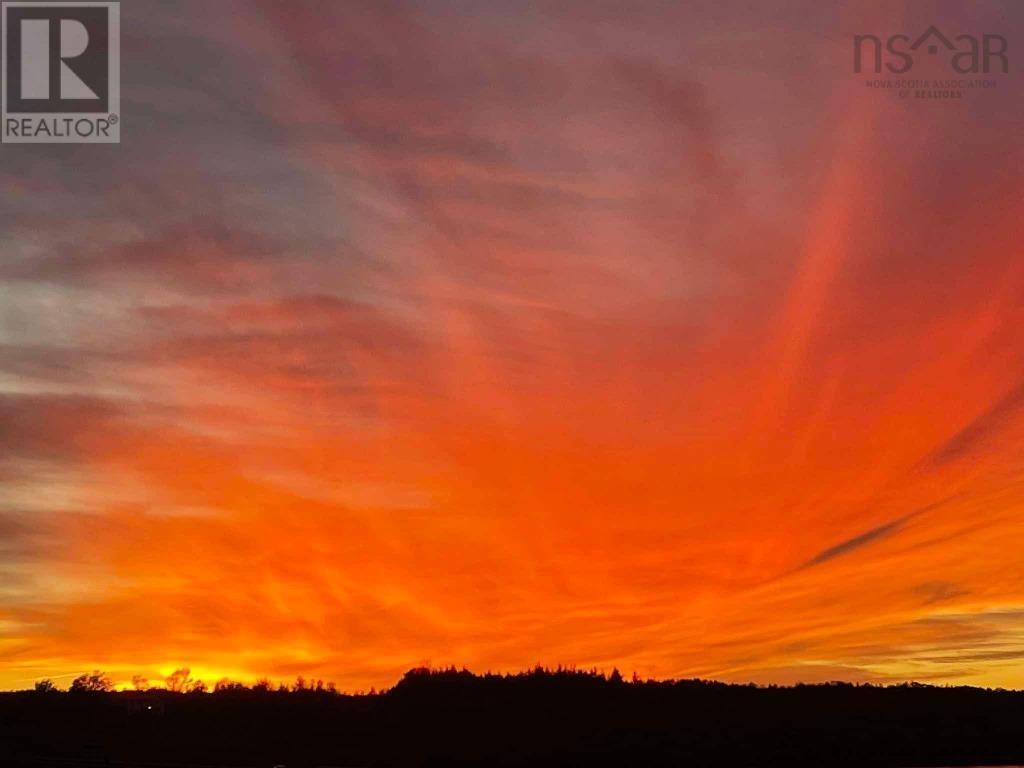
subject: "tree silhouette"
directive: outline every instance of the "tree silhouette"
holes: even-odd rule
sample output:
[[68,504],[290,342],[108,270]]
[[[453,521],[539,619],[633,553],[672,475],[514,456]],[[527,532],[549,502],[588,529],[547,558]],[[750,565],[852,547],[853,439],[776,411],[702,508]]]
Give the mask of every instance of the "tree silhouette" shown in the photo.
[[239,682],[233,681],[227,678],[223,678],[214,684],[213,692],[216,693],[237,692],[250,690],[245,685]]
[[70,692],[108,692],[113,690],[113,684],[110,678],[104,673],[95,669],[92,673],[85,673],[74,679],[70,687]]
[[[412,670],[390,689],[373,695],[342,695],[306,676],[300,684],[279,688],[266,680],[251,688],[228,680],[219,681],[212,694],[197,694],[198,683],[184,667],[170,676],[168,690],[111,692],[109,678],[99,671],[76,678],[69,693],[55,692],[42,680],[34,691],[0,693],[0,767],[35,768],[45,765],[99,764],[98,756],[114,764],[288,765],[300,767],[332,765],[426,768],[437,766],[523,768],[629,766],[652,768],[687,765],[721,768],[899,768],[907,766],[1024,765],[1024,692],[910,684],[894,686],[840,683],[762,687],[693,680],[659,681],[589,670],[538,668],[518,675],[475,675],[465,670]],[[107,691],[80,696],[78,691]]]
[[189,668],[184,667],[174,671],[173,673],[165,678],[165,685],[168,691],[176,693],[200,693],[206,691],[206,684],[202,681],[191,677],[191,672]]

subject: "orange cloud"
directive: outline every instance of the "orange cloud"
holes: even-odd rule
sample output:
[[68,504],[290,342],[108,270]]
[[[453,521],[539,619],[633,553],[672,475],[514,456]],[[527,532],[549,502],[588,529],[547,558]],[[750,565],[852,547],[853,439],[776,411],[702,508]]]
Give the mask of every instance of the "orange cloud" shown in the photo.
[[[194,91],[166,73],[135,92],[199,100],[195,141],[155,172],[140,157],[113,168],[149,196],[113,192],[59,232],[46,210],[17,210],[0,287],[10,297],[0,355],[1,518],[0,687],[102,667],[124,684],[139,673],[154,681],[185,665],[199,678],[322,677],[349,689],[388,685],[414,664],[454,664],[494,671],[557,663],[735,680],[910,679],[1024,686],[1024,529],[1019,442],[1024,433],[1020,240],[1020,153],[1009,101],[981,102],[987,122],[950,103],[923,114],[850,81],[841,64],[806,73],[791,60],[793,41],[829,61],[842,51],[815,31],[829,18],[783,19],[785,34],[757,68],[744,63],[756,24],[703,11],[679,40],[674,19],[623,21],[614,34],[585,10],[515,19],[516,36],[482,8],[452,21],[376,6],[313,17],[275,5],[176,33],[196,48]],[[230,137],[198,124],[204,114],[239,119],[225,86],[203,70],[204,34],[220,35],[232,61],[247,60],[266,81],[229,69],[251,112]],[[42,161],[3,172],[56,198],[75,193],[61,171]],[[724,40],[716,52],[699,47],[693,28]],[[142,147],[168,138],[168,126],[141,135]]]

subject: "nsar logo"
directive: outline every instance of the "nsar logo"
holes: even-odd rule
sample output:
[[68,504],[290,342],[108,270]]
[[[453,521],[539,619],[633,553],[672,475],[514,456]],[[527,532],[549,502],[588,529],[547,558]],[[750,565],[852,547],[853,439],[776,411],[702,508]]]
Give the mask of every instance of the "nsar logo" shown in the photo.
[[1009,69],[1006,38],[997,34],[984,34],[980,37],[967,34],[957,35],[951,40],[933,25],[915,39],[903,34],[890,35],[884,42],[877,35],[865,34],[853,35],[853,65],[855,73],[861,73],[866,60],[874,73],[881,73],[883,66],[883,48],[886,53],[884,66],[889,72],[899,75],[909,72],[915,64],[915,57],[925,52],[932,57],[948,57],[949,66],[958,74],[973,74],[1008,73]]

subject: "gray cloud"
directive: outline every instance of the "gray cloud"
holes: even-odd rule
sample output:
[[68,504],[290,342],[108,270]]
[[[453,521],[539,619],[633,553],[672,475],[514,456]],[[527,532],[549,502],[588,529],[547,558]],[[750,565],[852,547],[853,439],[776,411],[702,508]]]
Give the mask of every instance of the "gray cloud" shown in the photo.
[[924,605],[931,605],[944,602],[969,594],[968,591],[951,582],[943,581],[929,581],[918,585],[914,588],[914,592],[922,596],[924,599]]
[[937,469],[981,449],[988,441],[997,436],[1009,420],[1016,416],[1024,405],[1024,382],[1021,382],[934,451],[922,463],[923,467],[930,470]]
[[881,525],[824,550],[805,563],[801,568],[807,568],[822,564],[833,559],[849,553],[873,542],[884,538],[899,530],[907,519],[903,517],[888,523]]
[[82,455],[89,440],[102,433],[109,433],[112,424],[123,413],[123,409],[113,401],[101,398],[70,395],[34,395],[0,394],[0,442],[4,447],[0,460],[5,462],[17,457],[48,459],[69,459]]
[[947,503],[956,496],[951,496],[927,505],[884,524],[878,526],[825,549],[820,552],[801,566],[797,570],[813,567],[850,553],[874,542],[887,538],[902,529],[906,523]]

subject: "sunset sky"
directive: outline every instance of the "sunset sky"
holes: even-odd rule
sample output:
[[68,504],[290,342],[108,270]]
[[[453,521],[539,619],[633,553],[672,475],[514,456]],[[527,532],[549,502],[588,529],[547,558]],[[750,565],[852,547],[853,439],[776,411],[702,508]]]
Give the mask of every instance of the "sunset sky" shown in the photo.
[[[348,691],[392,685],[410,666],[455,664],[480,672],[562,664],[652,676],[767,682],[912,680],[1024,688],[1024,3],[944,2],[300,2],[131,0],[122,4],[122,143],[118,145],[5,145],[0,151],[0,689],[102,668],[121,684],[187,666],[203,680],[320,677]],[[1010,72],[958,99],[905,99],[852,73],[852,34],[918,34],[934,23],[947,34],[998,32],[1009,40]],[[950,76],[945,63],[923,57],[913,76]]]

